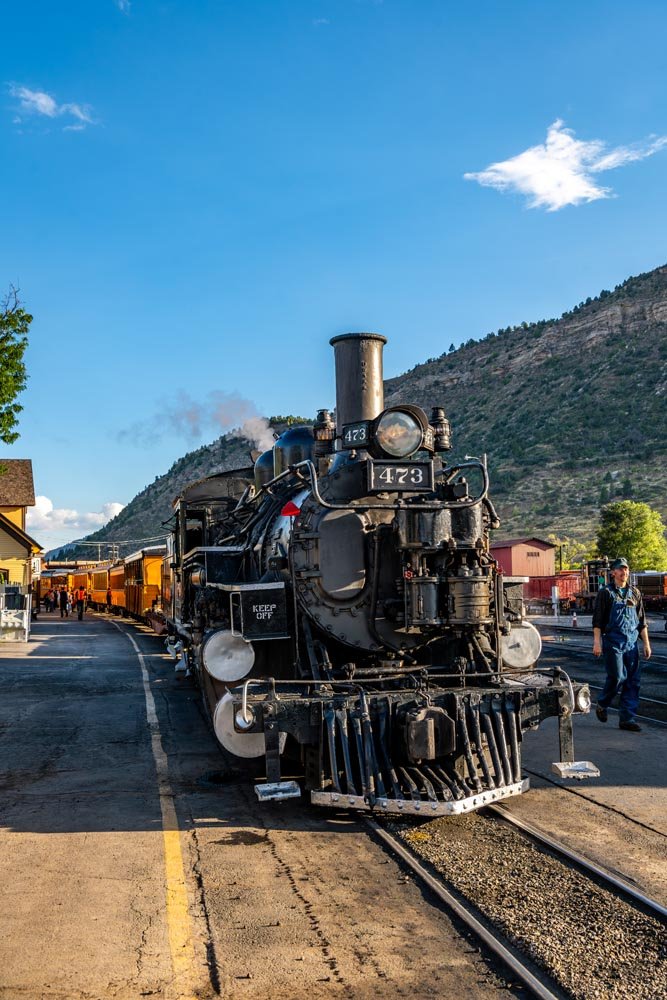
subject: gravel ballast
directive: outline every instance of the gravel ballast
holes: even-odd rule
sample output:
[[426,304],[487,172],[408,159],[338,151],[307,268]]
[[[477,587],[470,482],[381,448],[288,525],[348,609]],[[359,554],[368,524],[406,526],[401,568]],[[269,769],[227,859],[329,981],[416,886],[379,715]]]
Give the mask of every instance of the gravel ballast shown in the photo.
[[667,933],[664,926],[548,854],[512,828],[489,816],[479,815],[440,818],[421,825],[393,824],[389,827],[442,876],[447,885],[470,901],[524,953],[540,966],[575,1000],[625,999],[662,1000],[667,994]]

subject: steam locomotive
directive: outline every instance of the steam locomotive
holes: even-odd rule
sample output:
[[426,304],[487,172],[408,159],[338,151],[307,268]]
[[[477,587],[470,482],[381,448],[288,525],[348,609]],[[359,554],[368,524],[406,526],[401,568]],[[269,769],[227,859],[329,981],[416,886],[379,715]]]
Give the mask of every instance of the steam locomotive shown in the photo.
[[559,718],[560,774],[580,777],[592,772],[592,764],[573,761],[572,715],[590,710],[590,690],[560,672],[537,667],[541,644],[537,630],[524,619],[520,580],[503,577],[490,553],[489,532],[500,525],[489,495],[486,461],[474,459],[448,465],[442,457],[451,447],[450,424],[439,405],[429,415],[415,405],[384,406],[382,368],[383,335],[352,332],[333,338],[336,375],[336,424],[327,409],[319,411],[313,427],[291,427],[249,467],[208,477],[187,487],[174,502],[174,527],[167,558],[171,572],[171,604],[167,614],[170,647],[181,670],[192,673],[200,685],[219,744],[236,759],[264,758],[265,779],[255,786],[260,800],[299,796],[303,784],[314,804],[391,813],[430,815],[465,812],[526,790],[521,765],[521,736],[550,716]]

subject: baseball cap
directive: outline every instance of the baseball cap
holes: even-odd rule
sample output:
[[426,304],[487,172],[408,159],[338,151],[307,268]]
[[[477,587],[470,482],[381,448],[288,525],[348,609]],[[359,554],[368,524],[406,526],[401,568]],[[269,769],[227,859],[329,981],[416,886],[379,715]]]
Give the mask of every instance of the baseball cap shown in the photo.
[[610,568],[613,570],[623,568],[628,568],[629,570],[629,565],[627,560],[623,557],[618,557],[620,558],[615,559]]

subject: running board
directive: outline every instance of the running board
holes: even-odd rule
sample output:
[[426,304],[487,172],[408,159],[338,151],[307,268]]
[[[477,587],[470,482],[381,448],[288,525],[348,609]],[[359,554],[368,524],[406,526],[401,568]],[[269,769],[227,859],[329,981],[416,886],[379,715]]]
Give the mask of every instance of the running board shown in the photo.
[[311,804],[336,808],[348,808],[379,813],[410,815],[453,815],[469,812],[498,801],[521,794],[529,789],[529,779],[524,779],[518,782],[498,788],[476,793],[475,795],[453,801],[377,798],[372,807],[362,796],[333,792],[311,791]]

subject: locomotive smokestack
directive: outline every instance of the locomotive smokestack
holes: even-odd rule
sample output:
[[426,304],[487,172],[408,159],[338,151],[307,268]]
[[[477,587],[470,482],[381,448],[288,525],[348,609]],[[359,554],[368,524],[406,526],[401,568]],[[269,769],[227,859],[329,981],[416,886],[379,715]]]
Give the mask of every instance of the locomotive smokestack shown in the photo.
[[372,333],[349,333],[333,337],[330,341],[335,353],[336,401],[336,432],[340,436],[343,425],[357,421],[373,419],[381,413],[384,407],[382,352],[386,339],[383,335]]

